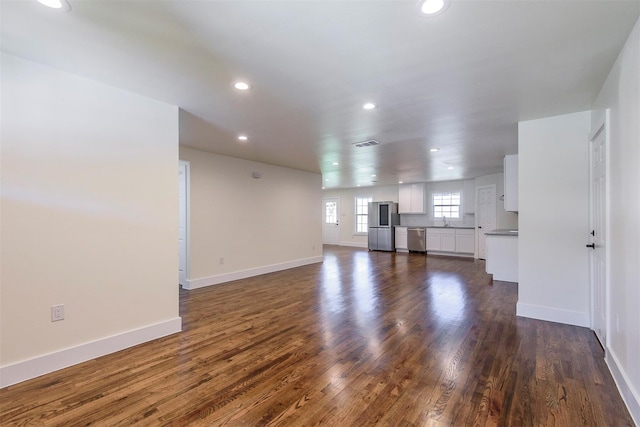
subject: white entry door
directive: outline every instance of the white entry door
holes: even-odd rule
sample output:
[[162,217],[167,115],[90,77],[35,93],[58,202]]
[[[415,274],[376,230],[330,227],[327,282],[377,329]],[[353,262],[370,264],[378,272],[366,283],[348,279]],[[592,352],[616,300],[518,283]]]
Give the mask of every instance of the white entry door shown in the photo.
[[477,254],[479,259],[486,259],[486,237],[484,233],[494,230],[496,227],[496,187],[494,185],[490,186],[477,187],[476,192],[478,222]]
[[339,198],[325,198],[323,201],[323,243],[326,244],[339,245]]
[[590,258],[590,277],[592,297],[592,328],[603,346],[606,346],[607,304],[606,279],[606,147],[606,130],[604,124],[592,139],[590,149],[590,217],[591,233],[589,246]]
[[179,284],[185,287],[188,275],[187,271],[188,259],[188,223],[189,201],[188,195],[189,175],[189,162],[180,160],[179,163],[179,239],[178,243],[179,263]]

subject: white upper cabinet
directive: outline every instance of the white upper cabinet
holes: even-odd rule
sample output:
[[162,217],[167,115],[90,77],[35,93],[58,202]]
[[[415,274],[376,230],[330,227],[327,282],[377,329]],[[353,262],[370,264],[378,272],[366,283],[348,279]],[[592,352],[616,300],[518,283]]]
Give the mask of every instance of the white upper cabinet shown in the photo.
[[399,196],[398,198],[399,202],[398,211],[400,214],[409,212],[411,208],[411,185],[399,185]]
[[504,209],[508,211],[518,212],[518,155],[507,155],[504,159]]
[[417,183],[415,184],[399,185],[399,213],[402,214],[426,214],[425,205],[425,183]]

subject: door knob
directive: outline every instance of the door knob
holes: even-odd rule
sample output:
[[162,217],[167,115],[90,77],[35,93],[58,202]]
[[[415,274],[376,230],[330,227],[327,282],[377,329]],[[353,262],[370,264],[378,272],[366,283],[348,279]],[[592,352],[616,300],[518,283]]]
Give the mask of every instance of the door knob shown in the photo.
[[591,244],[587,244],[586,247],[591,247],[589,248],[595,249],[595,244],[593,243]]

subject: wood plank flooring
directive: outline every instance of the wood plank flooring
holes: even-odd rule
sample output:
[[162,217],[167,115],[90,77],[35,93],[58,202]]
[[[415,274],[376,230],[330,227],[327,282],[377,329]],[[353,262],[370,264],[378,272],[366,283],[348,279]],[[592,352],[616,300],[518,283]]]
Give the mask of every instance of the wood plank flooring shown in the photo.
[[493,281],[484,271],[484,261],[410,254],[400,254],[327,246],[323,263],[191,291],[180,291],[180,308],[184,324],[182,332],[0,390],[0,425],[111,426],[148,425],[193,426],[367,426],[625,426],[633,424],[603,360],[603,351],[589,329],[515,317],[517,284]]

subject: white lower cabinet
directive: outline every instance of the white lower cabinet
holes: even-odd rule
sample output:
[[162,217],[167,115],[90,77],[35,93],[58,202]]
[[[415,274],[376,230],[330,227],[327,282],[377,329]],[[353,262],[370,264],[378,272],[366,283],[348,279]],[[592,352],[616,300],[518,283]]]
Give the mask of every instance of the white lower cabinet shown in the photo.
[[456,250],[456,239],[455,234],[451,235],[447,234],[443,234],[441,238],[441,250],[447,252],[455,252]]
[[430,233],[428,229],[427,228],[426,245],[426,250],[429,251],[437,250],[438,252],[441,248],[441,235],[439,234]]
[[474,253],[475,241],[475,233],[473,229],[438,228],[427,228],[426,245],[427,251],[448,253],[451,254],[460,254],[471,255]]
[[456,229],[456,252],[461,253],[474,253],[475,249],[475,230],[471,229]]
[[395,245],[396,251],[408,251],[407,228],[408,227],[401,227],[395,226]]
[[447,228],[427,228],[427,243],[426,247],[427,251],[440,251],[455,252],[455,229]]

